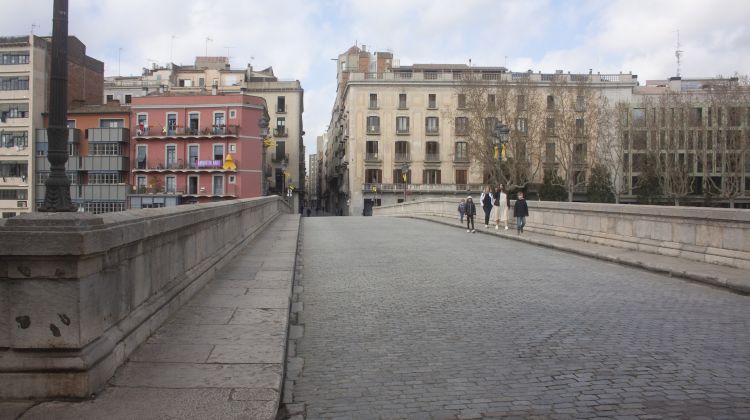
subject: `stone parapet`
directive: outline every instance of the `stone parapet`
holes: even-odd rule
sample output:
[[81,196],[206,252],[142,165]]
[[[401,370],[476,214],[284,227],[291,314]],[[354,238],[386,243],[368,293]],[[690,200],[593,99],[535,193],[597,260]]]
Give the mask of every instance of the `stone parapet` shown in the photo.
[[[750,269],[750,212],[742,209],[728,209],[585,203],[528,201],[529,215],[525,230],[610,246],[740,268]],[[416,215],[458,217],[456,199],[441,198],[423,200],[374,208],[374,215]],[[511,210],[510,223],[514,222]]]
[[209,281],[219,269],[279,215],[289,213],[289,206],[277,196],[157,209],[134,210],[97,216],[74,213],[34,213],[0,222],[0,368],[0,399],[31,399],[61,397],[85,397],[99,390],[136,347]]

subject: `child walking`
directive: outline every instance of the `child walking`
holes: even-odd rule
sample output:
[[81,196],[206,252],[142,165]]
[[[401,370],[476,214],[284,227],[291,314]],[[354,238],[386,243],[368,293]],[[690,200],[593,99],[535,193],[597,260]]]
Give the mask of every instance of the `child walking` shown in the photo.
[[474,222],[474,217],[476,214],[476,207],[472,199],[469,195],[466,200],[465,207],[465,212],[467,223],[467,233],[470,232],[475,233]]
[[516,218],[517,234],[522,234],[525,223],[525,218],[529,215],[528,211],[528,207],[526,202],[524,198],[524,193],[521,191],[519,191],[514,207],[514,215]]

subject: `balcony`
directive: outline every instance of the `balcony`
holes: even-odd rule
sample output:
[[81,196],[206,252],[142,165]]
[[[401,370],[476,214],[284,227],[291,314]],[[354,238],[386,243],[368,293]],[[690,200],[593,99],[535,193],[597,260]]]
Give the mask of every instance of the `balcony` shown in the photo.
[[426,153],[425,156],[425,162],[439,163],[441,161],[439,153]]
[[423,193],[465,192],[481,192],[484,187],[482,184],[410,184],[399,183],[393,184],[371,183],[365,183],[362,187],[362,192],[371,193],[373,187],[377,188],[378,193],[403,193],[405,189],[410,192]]
[[379,135],[380,133],[380,129],[379,125],[368,125],[366,130],[366,134],[371,135]]
[[289,155],[288,153],[284,154],[280,153],[275,153],[272,157],[272,162],[278,162],[278,163],[287,161],[288,163],[289,159]]
[[[236,169],[224,169],[224,161],[220,159],[210,160],[197,160],[186,165],[182,159],[172,162],[158,162],[136,161],[132,172],[153,172],[157,173],[174,172],[236,172]],[[234,164],[238,163],[235,159]]]
[[228,126],[224,125],[214,125],[201,128],[196,128],[177,126],[173,128],[157,127],[140,127],[136,128],[135,140],[159,139],[172,138],[187,138],[191,139],[198,138],[212,138],[237,137],[241,126],[235,125]]
[[365,162],[370,163],[378,163],[382,162],[382,160],[377,152],[366,152],[365,155]]
[[[68,143],[80,143],[81,134],[81,130],[73,128],[69,128],[68,139]],[[47,129],[36,129],[36,136],[37,134],[36,140],[37,142],[48,143],[49,141],[47,135]]]
[[455,155],[453,161],[455,163],[466,163],[466,164],[470,163],[470,160],[468,156],[462,155]]
[[84,156],[80,157],[81,162],[81,166],[80,170],[90,171],[91,170],[118,171],[129,171],[129,163],[128,158],[121,156],[98,156]]
[[87,134],[89,142],[129,142],[129,130],[125,128],[91,128],[87,130]]
[[395,153],[395,162],[410,162],[411,160],[410,154],[408,153]]
[[[36,166],[35,171],[40,172],[46,172],[50,171],[50,163],[46,155],[44,156],[36,156]],[[69,156],[66,162],[65,167],[65,171],[78,171],[80,167],[81,162],[79,160],[79,156]]]
[[277,127],[275,128],[274,129],[274,137],[288,137],[288,131],[284,128],[286,127]]

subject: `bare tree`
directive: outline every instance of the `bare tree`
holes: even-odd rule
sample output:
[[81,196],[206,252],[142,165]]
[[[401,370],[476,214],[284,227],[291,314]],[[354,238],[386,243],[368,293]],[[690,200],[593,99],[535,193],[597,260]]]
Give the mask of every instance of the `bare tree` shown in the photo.
[[[454,118],[454,126],[457,136],[465,136],[468,144],[469,156],[481,167],[487,182],[505,184],[509,189],[523,188],[535,180],[540,169],[540,148],[538,142],[542,121],[539,116],[541,104],[537,91],[528,80],[509,81],[504,79],[496,80],[485,80],[478,72],[466,75],[457,89],[459,107]],[[511,129],[508,143],[498,149],[493,138],[493,131],[497,123],[503,123]]]
[[547,106],[546,135],[550,144],[554,144],[555,153],[554,170],[557,176],[552,178],[560,180],[568,193],[568,201],[572,201],[574,192],[585,189],[588,171],[597,155],[588,151],[595,151],[600,119],[604,108],[604,104],[599,90],[590,85],[588,77],[579,74],[576,82],[569,82],[566,75],[556,75],[550,87],[550,94],[546,99]]
[[628,173],[625,158],[628,148],[625,140],[628,129],[626,116],[630,109],[628,103],[619,102],[611,106],[604,96],[601,101],[601,110],[597,127],[597,134],[598,140],[595,144],[595,164],[600,165],[610,177],[610,181],[607,185],[614,197],[615,203],[620,203],[620,196],[630,191],[630,178]]

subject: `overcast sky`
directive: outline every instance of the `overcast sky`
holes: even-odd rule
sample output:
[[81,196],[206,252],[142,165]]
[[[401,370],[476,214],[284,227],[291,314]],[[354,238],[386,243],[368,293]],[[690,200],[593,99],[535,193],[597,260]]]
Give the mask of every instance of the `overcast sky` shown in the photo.
[[[274,0],[70,0],[70,33],[86,43],[88,55],[105,62],[105,75],[135,75],[152,62],[192,64],[197,54],[230,55],[233,68],[243,68],[250,62],[258,70],[272,65],[279,79],[299,79],[305,91],[304,131],[307,154],[316,152],[315,138],[326,130],[335,93],[336,66],[331,60],[356,43],[367,45],[368,50],[391,51],[403,66],[418,63],[469,63],[481,66],[505,65],[513,71],[556,71],[615,73],[633,71],[641,82],[676,75],[675,51],[678,29],[681,43],[683,78],[750,73],[750,0],[614,0],[568,1],[534,0],[503,1],[493,0]],[[1,0],[0,35],[23,35],[33,30],[38,35],[50,35],[52,0]]]

